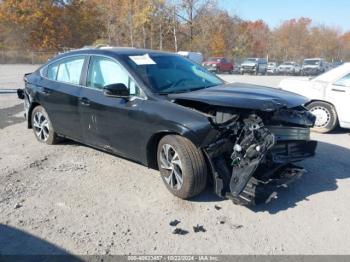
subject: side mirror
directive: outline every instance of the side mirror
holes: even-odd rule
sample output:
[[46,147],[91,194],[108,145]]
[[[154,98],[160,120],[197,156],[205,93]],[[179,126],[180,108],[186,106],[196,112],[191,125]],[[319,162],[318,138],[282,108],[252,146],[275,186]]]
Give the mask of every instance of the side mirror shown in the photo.
[[125,84],[121,83],[115,83],[117,84],[112,84],[105,86],[104,85],[103,91],[105,96],[116,97],[127,98],[131,95],[130,94],[129,90]]

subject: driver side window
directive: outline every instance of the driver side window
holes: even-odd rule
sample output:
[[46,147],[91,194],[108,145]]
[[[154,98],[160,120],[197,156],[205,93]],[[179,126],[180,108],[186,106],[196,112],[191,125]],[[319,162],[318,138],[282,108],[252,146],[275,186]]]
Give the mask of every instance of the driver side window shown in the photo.
[[345,76],[339,80],[335,82],[335,85],[341,86],[350,87],[350,74],[349,74]]
[[120,65],[114,61],[110,59],[103,57],[92,57],[90,61],[88,72],[87,81],[87,86],[91,88],[102,90],[104,86],[120,83],[125,84],[130,90],[130,94],[136,96],[140,94],[139,89],[134,82],[130,77],[127,71]]

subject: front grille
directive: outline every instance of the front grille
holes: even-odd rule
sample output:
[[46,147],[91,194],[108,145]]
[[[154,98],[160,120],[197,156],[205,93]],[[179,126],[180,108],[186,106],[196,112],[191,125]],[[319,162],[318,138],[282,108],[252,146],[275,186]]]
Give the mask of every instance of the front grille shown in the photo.
[[275,163],[280,164],[288,163],[293,162],[300,161],[308,157],[314,156],[317,145],[317,141],[291,141],[289,142],[280,142],[273,146],[267,155],[267,159],[268,159]]

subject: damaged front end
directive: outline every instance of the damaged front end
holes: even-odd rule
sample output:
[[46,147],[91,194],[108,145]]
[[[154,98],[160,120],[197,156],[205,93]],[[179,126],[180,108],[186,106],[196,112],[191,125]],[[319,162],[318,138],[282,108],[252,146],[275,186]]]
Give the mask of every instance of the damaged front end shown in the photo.
[[[310,128],[314,125],[315,117],[302,106],[289,109],[284,108],[268,112],[254,110],[207,106],[201,103],[191,103],[192,109],[205,113],[216,131],[216,135],[212,142],[203,147],[212,171],[215,191],[220,197],[232,199],[234,203],[242,205],[251,205],[269,202],[276,194],[276,190],[280,187],[287,187],[289,183],[300,177],[305,171],[302,167],[296,166],[294,163],[314,155],[317,142],[310,140]],[[186,101],[184,106],[190,106]]]

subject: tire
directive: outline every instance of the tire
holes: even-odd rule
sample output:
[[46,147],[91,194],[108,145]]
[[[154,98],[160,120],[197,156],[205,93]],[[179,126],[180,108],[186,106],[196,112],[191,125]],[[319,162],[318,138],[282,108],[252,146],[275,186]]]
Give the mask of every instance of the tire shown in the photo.
[[310,103],[307,107],[310,112],[315,114],[317,118],[315,124],[314,129],[313,127],[312,130],[320,133],[327,133],[331,131],[336,127],[338,123],[338,119],[337,114],[335,108],[330,104],[325,102],[319,101],[318,101]]
[[57,134],[54,130],[52,124],[46,111],[42,106],[36,106],[33,110],[31,116],[31,123],[35,137],[39,142],[44,143],[51,145],[58,143],[59,139],[58,135]]
[[[191,141],[183,137],[176,135],[167,135],[161,139],[158,145],[157,156],[158,165],[163,181],[170,192],[177,197],[184,199],[188,199],[201,193],[205,189],[207,181],[207,167],[203,153],[199,150],[196,147]],[[181,174],[182,178],[182,183],[177,177],[175,174]],[[168,148],[169,156],[167,161],[165,153],[166,153]],[[177,152],[178,158],[175,157]]]

